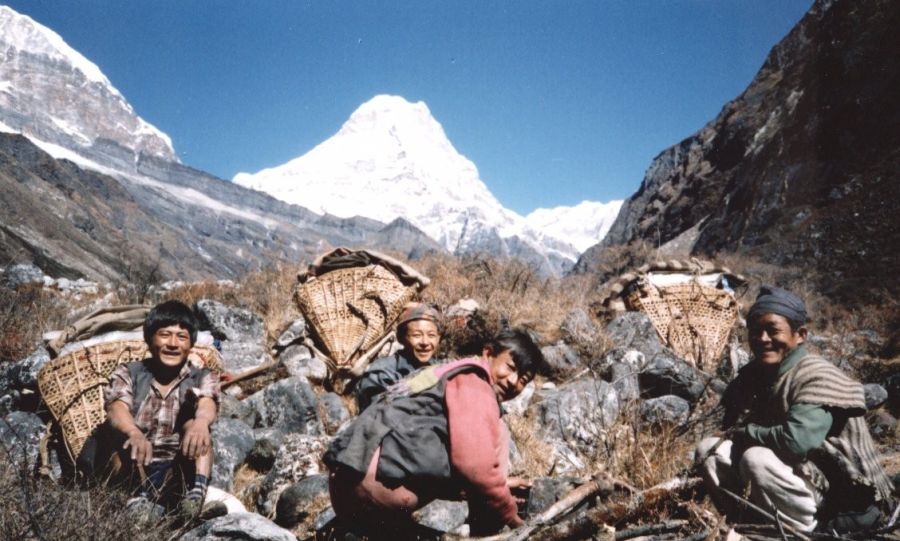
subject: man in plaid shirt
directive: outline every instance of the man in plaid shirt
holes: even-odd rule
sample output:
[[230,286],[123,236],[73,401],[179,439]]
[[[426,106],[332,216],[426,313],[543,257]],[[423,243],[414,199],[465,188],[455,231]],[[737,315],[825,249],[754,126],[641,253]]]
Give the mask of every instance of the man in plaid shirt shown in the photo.
[[150,311],[144,323],[144,337],[149,347],[150,358],[121,365],[114,370],[104,396],[108,425],[123,443],[120,450],[112,457],[112,472],[134,479],[137,471],[141,477],[137,496],[128,503],[135,508],[157,510],[150,500],[156,501],[168,508],[177,503],[184,518],[195,516],[200,512],[212,467],[212,452],[210,426],[216,419],[219,390],[219,379],[217,373],[195,367],[187,362],[189,352],[196,340],[198,323],[190,308],[178,301],[169,301],[158,305]]

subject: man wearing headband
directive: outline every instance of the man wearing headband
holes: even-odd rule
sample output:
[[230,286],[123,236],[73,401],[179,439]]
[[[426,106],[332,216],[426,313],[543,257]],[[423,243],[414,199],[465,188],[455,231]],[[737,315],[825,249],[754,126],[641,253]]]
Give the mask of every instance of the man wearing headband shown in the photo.
[[696,457],[715,504],[734,522],[760,519],[751,511],[741,510],[719,488],[738,494],[749,484],[750,500],[795,529],[801,531],[824,530],[855,531],[874,527],[890,509],[893,487],[880,464],[863,415],[866,411],[863,386],[822,357],[807,351],[806,305],[799,297],[783,289],[764,285],[748,314],[748,341],[754,357],[729,385],[723,396],[725,438],[705,438],[698,447]]
[[430,305],[423,303],[409,303],[399,317],[396,334],[398,340],[404,348],[390,356],[374,361],[356,384],[355,391],[360,412],[369,406],[375,398],[389,387],[417,369],[435,362],[434,356],[437,351],[441,337],[440,313]]

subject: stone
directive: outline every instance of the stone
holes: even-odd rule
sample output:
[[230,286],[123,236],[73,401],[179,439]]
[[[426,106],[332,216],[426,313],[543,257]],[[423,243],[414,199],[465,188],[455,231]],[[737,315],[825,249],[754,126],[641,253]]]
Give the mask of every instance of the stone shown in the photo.
[[663,350],[648,358],[645,364],[641,369],[638,376],[641,388],[642,396],[655,397],[672,394],[679,396],[691,402],[696,402],[702,395],[706,387],[705,378],[698,370],[687,363],[668,350]]
[[303,340],[306,335],[306,321],[302,316],[290,323],[286,329],[281,332],[274,345],[275,349],[279,351],[283,350],[289,346]]
[[350,418],[350,413],[339,395],[333,392],[329,392],[319,397],[319,401],[321,406],[322,419],[326,432],[333,435],[343,423]]
[[620,403],[616,391],[608,382],[594,378],[584,378],[561,385],[557,389],[547,392],[542,392],[540,400],[532,406],[539,431],[551,440],[558,440],[575,446],[575,448],[587,452],[592,450],[601,443],[607,428],[611,427],[617,420],[620,410]]
[[240,420],[229,418],[220,418],[213,426],[212,434],[214,457],[211,484],[230,492],[234,485],[234,474],[238,467],[245,462],[246,458],[255,443],[252,428]]
[[[317,532],[321,531],[333,521],[336,519],[336,515],[332,507],[329,507],[324,510],[318,514],[317,518],[313,521],[312,529]],[[317,540],[321,537],[316,537]],[[324,539],[328,539],[325,536]]]
[[886,411],[882,410],[876,410],[868,419],[869,426],[872,436],[880,439],[893,438],[896,432],[898,420],[892,415]]
[[322,500],[329,498],[329,482],[327,474],[317,474],[305,478],[283,490],[277,500],[275,518],[276,524],[288,528],[292,528],[308,519],[317,506],[320,506]]
[[541,513],[555,503],[563,496],[573,489],[578,485],[577,479],[570,477],[540,477],[532,481],[532,486],[529,492],[526,507],[527,516],[531,517]]
[[[637,400],[640,398],[640,387],[637,368],[632,362],[615,362],[610,365],[608,373],[608,379],[617,393],[620,399],[623,403]],[[633,351],[629,353],[634,353],[640,356],[639,352]]]
[[626,350],[636,350],[642,353],[647,358],[654,356],[665,348],[656,330],[648,316],[641,312],[624,312],[614,317],[607,326],[605,330],[608,337],[616,347]]
[[686,422],[690,414],[690,403],[686,400],[678,396],[672,395],[667,395],[659,397],[648,399],[641,402],[640,409],[640,414],[643,421],[650,425],[677,425]]
[[866,407],[869,410],[875,409],[886,402],[888,398],[888,392],[882,385],[874,383],[864,384],[864,391]]
[[501,408],[505,413],[515,415],[524,415],[530,405],[530,404],[535,392],[535,385],[534,381],[530,381],[525,387],[521,393],[514,399],[506,401],[501,404]]
[[[255,424],[256,416],[256,412],[248,402],[240,400],[236,397],[226,393],[220,394],[218,419],[237,419],[251,426]],[[231,389],[237,388],[232,385]]]
[[564,342],[560,341],[553,345],[543,347],[541,350],[545,360],[544,371],[548,377],[557,380],[563,380],[572,375],[584,367],[576,351]]
[[428,528],[441,532],[450,532],[463,525],[468,517],[468,507],[467,503],[463,501],[433,500],[413,513],[412,517],[415,522]]
[[255,470],[261,472],[268,472],[273,467],[281,445],[284,440],[284,434],[276,429],[269,428],[265,429],[257,429],[255,436],[256,440],[253,447],[249,453],[246,462],[251,467]]
[[289,346],[280,353],[278,357],[279,361],[283,364],[291,376],[301,377],[305,377],[313,382],[320,383],[324,381],[328,375],[328,369],[326,364],[320,359],[314,356],[311,350],[306,346],[297,344],[289,345]]
[[0,392],[11,389],[19,390],[20,391],[26,389],[33,390],[37,390],[37,373],[46,363],[50,361],[50,352],[43,346],[39,346],[29,355],[23,359],[8,366],[4,372],[0,376]]
[[256,513],[232,513],[205,522],[181,536],[179,541],[226,541],[230,540],[251,541],[297,541],[296,537],[289,531],[282,528],[273,522]]
[[297,377],[291,377],[275,382],[245,399],[254,409],[256,413],[255,428],[266,427],[275,427],[286,433],[294,432],[300,434],[324,434],[324,428],[320,419],[318,409],[318,400],[311,386],[305,378]]
[[7,267],[0,275],[0,286],[11,289],[15,289],[22,285],[36,283],[43,283],[44,273],[40,268],[32,264],[17,264]]
[[30,475],[39,461],[39,445],[45,429],[44,424],[36,414],[28,412],[15,411],[5,416],[0,424],[0,458],[5,463],[14,464]]
[[560,326],[560,331],[565,342],[581,347],[587,347],[596,342],[600,336],[600,327],[596,324],[587,311],[580,307],[574,309],[567,314]]
[[257,503],[258,510],[269,517],[274,513],[276,504],[280,495],[283,490],[307,477],[321,473],[319,462],[331,439],[326,436],[317,436],[293,433],[287,433],[277,455],[273,466],[261,483]]
[[204,298],[196,303],[195,310],[200,321],[201,329],[210,330],[217,339],[237,342],[255,342],[264,343],[266,339],[265,325],[263,319],[258,315],[248,310],[230,307],[216,301]]

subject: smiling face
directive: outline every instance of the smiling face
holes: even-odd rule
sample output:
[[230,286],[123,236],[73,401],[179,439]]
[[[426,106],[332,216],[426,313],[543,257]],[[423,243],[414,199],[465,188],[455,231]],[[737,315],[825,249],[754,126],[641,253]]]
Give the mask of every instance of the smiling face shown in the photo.
[[781,363],[789,352],[804,342],[807,335],[807,329],[803,327],[793,330],[785,317],[774,313],[764,313],[750,321],[748,329],[748,338],[751,349],[757,361],[766,365],[777,365]]
[[488,348],[484,348],[483,355],[488,362],[491,374],[494,381],[493,386],[494,391],[500,401],[505,401],[513,399],[521,393],[525,387],[533,378],[534,373],[520,373],[512,357],[510,350],[505,350],[496,355]]
[[440,341],[440,334],[437,326],[433,321],[421,319],[412,321],[406,324],[406,330],[400,341],[410,356],[423,365],[430,361],[436,352]]
[[190,331],[186,328],[177,324],[159,328],[156,330],[151,339],[149,346],[152,356],[165,366],[170,367],[177,367],[183,364],[186,360],[192,345]]

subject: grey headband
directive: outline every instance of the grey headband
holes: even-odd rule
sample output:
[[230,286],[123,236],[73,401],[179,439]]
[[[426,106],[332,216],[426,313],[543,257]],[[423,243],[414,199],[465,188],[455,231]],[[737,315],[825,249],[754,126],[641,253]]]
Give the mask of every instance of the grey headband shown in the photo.
[[765,285],[761,287],[755,303],[751,307],[748,314],[748,320],[763,314],[770,313],[781,315],[793,323],[802,325],[806,323],[807,319],[807,314],[805,304],[801,298],[786,290],[772,286]]

